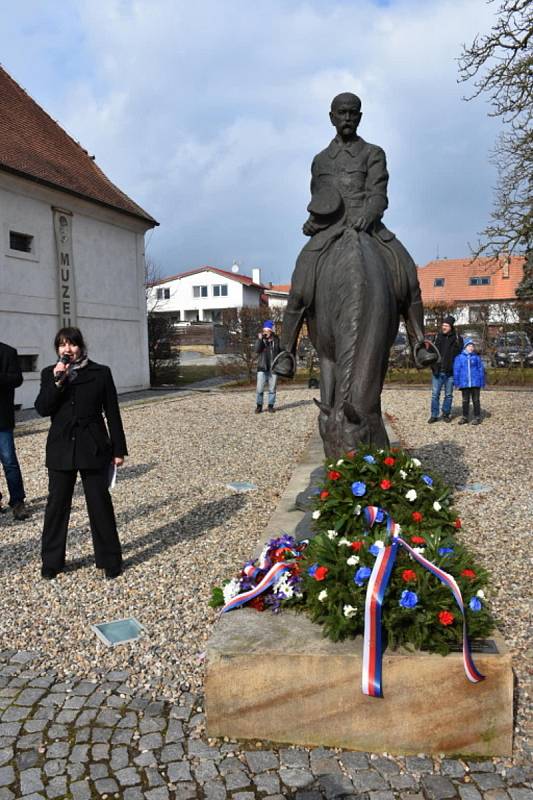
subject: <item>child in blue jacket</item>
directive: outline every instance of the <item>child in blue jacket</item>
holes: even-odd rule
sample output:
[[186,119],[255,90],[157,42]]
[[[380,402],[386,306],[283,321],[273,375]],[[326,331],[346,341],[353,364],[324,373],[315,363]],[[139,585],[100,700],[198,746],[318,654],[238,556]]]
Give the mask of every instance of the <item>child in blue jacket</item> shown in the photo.
[[474,413],[472,424],[478,425],[481,421],[480,396],[480,389],[485,386],[485,371],[483,361],[475,351],[473,339],[465,338],[463,350],[454,360],[454,386],[462,391],[462,417],[458,424],[468,424],[470,398],[472,398]]

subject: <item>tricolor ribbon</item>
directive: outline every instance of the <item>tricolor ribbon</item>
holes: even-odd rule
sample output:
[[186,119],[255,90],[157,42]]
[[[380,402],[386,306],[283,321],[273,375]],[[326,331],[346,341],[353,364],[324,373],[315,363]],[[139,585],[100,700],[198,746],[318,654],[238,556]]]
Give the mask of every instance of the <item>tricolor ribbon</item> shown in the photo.
[[[381,612],[385,592],[388,585],[399,547],[404,547],[411,556],[422,566],[437,577],[440,581],[450,589],[463,617],[463,664],[467,678],[473,683],[479,682],[485,678],[476,668],[472,658],[468,639],[464,605],[460,590],[454,578],[449,574],[419,554],[399,536],[400,526],[395,523],[387,512],[383,511],[387,522],[387,530],[393,540],[390,545],[380,549],[368,583],[365,604],[365,615],[363,661],[362,690],[364,694],[376,697],[383,697],[382,684],[382,657],[383,653],[382,638]],[[375,506],[368,506],[363,510],[368,524],[372,527],[381,509]]]
[[256,586],[247,591],[239,593],[226,603],[220,612],[221,614],[241,606],[254,599],[264,592],[278,580],[284,572],[290,569],[291,565],[286,562],[277,562],[272,566]]

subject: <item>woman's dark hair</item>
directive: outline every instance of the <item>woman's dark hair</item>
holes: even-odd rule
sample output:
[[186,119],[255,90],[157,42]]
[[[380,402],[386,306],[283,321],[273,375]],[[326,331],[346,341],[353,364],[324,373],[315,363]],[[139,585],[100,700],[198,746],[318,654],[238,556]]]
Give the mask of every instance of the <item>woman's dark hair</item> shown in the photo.
[[71,345],[78,346],[83,353],[86,353],[86,344],[80,329],[76,327],[64,327],[58,331],[54,339],[54,345],[56,352],[57,352],[60,345],[65,342],[69,342]]

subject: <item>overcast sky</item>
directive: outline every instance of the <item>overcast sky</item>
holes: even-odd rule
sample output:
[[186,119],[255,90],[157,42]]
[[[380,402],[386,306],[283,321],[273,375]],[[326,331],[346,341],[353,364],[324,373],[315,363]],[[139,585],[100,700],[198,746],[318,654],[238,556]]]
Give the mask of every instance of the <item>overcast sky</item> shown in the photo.
[[487,158],[499,128],[483,100],[463,102],[464,86],[457,84],[457,62],[462,43],[490,29],[498,5],[480,0],[121,0],[18,0],[1,0],[0,60],[16,81],[92,154],[108,176],[161,223],[147,238],[147,252],[164,276],[207,264],[229,269],[235,259],[244,273],[259,265],[264,281],[287,282],[304,239],[301,229],[309,199],[309,169],[312,158],[335,134],[328,117],[330,100],[341,91],[354,91],[362,97],[364,114],[359,134],[386,149],[391,177],[386,224],[395,231],[421,266],[436,256],[466,257],[490,213],[495,173]]

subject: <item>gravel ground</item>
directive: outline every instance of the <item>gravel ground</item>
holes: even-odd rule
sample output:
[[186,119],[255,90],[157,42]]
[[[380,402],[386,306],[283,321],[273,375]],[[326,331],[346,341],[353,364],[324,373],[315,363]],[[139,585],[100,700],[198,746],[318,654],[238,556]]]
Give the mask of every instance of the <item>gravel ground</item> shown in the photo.
[[[174,701],[185,690],[199,691],[202,679],[202,657],[214,613],[207,606],[211,586],[231,574],[249,556],[317,421],[312,392],[301,388],[278,392],[278,414],[253,415],[254,395],[240,392],[199,394],[124,408],[124,420],[131,455],[121,473],[113,496],[127,568],[124,577],[108,583],[95,569],[83,496],[78,486],[74,501],[67,555],[70,567],[53,583],[39,579],[39,540],[46,494],[46,474],[43,458],[47,424],[32,421],[19,429],[17,444],[32,515],[26,523],[14,523],[10,515],[0,516],[0,642],[3,647],[41,652],[43,667],[96,680],[101,673],[122,668],[131,671],[130,683]],[[465,524],[461,534],[493,576],[493,589],[489,600],[513,655],[517,678],[516,755],[530,759],[526,738],[531,729],[531,593],[528,540],[532,498],[528,484],[531,460],[531,413],[531,393],[494,391],[483,393],[484,421],[478,428],[442,423],[427,426],[429,390],[390,389],[384,392],[384,406],[405,446],[412,447],[425,464],[455,486],[480,482],[491,489],[485,492],[457,491],[456,503]],[[90,630],[90,624],[133,615],[146,627],[147,637],[125,648],[106,649]],[[256,492],[235,495],[225,487],[229,480],[251,480],[259,486]]]

